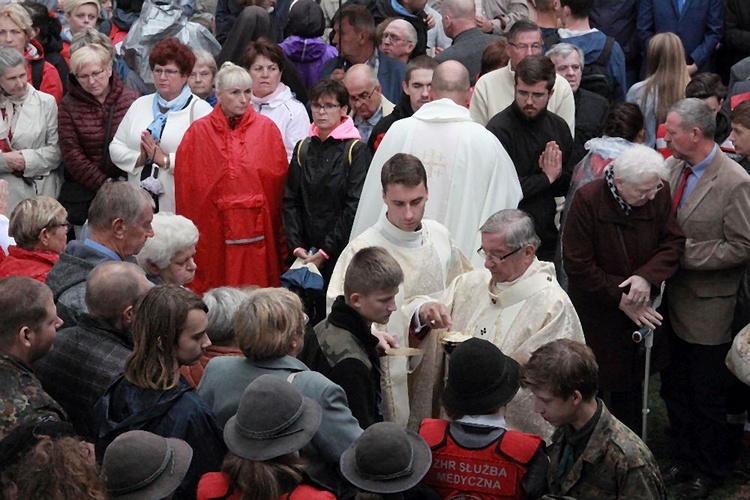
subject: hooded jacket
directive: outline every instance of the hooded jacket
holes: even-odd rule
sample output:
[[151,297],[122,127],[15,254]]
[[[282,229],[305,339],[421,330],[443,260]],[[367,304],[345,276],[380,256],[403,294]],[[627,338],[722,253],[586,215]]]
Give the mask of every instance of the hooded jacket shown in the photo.
[[104,394],[94,408],[94,428],[98,429],[96,446],[97,456],[101,457],[107,446],[119,435],[130,430],[145,430],[166,438],[177,438],[185,441],[193,448],[193,457],[187,473],[175,494],[175,498],[184,499],[194,499],[200,477],[205,473],[219,470],[227,450],[223,441],[222,430],[209,406],[202,400],[182,377],[176,387],[169,390],[143,389],[120,377]]
[[338,50],[333,46],[328,44],[321,38],[304,38],[297,36],[290,36],[279,44],[285,55],[294,65],[298,71],[305,85],[309,88],[319,81],[322,69],[325,63],[329,60],[338,56]]
[[304,105],[294,98],[290,89],[284,83],[279,83],[275,91],[271,94],[262,98],[252,96],[252,104],[255,111],[271,119],[276,125],[280,131],[286,152],[288,162],[290,161],[295,144],[306,137],[310,126],[310,120]]
[[372,157],[366,145],[360,141],[351,146],[351,164],[349,160],[350,140],[361,138],[359,133],[350,117],[346,117],[325,140],[321,140],[319,129],[314,123],[311,127],[309,146],[305,155],[298,158],[302,144],[298,142],[290,164],[283,195],[283,222],[288,243],[292,249],[299,247],[307,249],[313,247],[324,250],[331,258],[322,266],[321,272],[329,277],[336,260],[348,242],[365,177]]
[[47,275],[52,267],[59,259],[59,255],[54,252],[42,250],[27,250],[17,246],[10,246],[8,256],[0,261],[0,278],[12,276],[28,276],[45,284]]
[[201,236],[196,247],[196,276],[190,288],[199,293],[218,286],[279,286],[283,263],[287,253],[281,221],[281,199],[288,163],[281,135],[275,124],[249,107],[243,116],[234,118],[234,128],[218,104],[209,115],[194,122],[184,135],[176,154],[175,169],[181,173],[175,177],[176,212],[192,220],[199,229]]
[[45,60],[44,50],[38,41],[31,39],[27,44],[24,56],[27,61],[27,81],[33,85],[33,78],[32,61],[42,60],[44,62],[41,85],[37,90],[53,96],[57,104],[61,103],[63,96],[63,85],[59,74],[56,68],[51,64]]

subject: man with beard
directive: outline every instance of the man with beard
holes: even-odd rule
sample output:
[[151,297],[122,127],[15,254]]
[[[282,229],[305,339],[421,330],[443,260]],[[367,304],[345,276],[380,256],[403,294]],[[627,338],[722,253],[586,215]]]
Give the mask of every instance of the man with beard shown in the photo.
[[135,305],[151,286],[142,269],[134,263],[109,261],[98,265],[89,275],[86,284],[86,303],[89,313],[83,313],[77,325],[60,331],[55,339],[52,350],[35,364],[35,372],[45,390],[66,410],[78,434],[92,440],[91,411],[94,405],[106,390],[122,373],[125,361],[132,351],[133,343],[130,331]]
[[540,259],[549,261],[553,259],[558,232],[555,222],[556,209],[555,196],[565,196],[568,189],[574,164],[572,160],[573,140],[565,120],[547,110],[547,105],[553,93],[556,76],[554,64],[545,56],[529,56],[519,63],[515,75],[515,99],[513,103],[490,120],[486,128],[499,139],[514,163],[521,185],[523,196],[518,208],[530,214],[534,222],[536,232],[541,240],[541,249],[537,249],[537,255]]

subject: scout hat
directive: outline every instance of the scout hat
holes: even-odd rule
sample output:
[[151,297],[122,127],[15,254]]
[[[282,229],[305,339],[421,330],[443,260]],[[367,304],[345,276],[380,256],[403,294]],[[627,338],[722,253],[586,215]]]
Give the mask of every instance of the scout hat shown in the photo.
[[448,381],[441,395],[441,402],[443,406],[453,412],[464,415],[481,415],[491,413],[510,402],[519,389],[519,377],[520,367],[517,362],[504,354],[491,342],[477,338],[472,338],[458,345],[450,356]]
[[381,422],[370,426],[363,433],[341,456],[340,461],[341,472],[348,481],[357,487],[368,492],[389,494],[406,491],[419,483],[429,470],[432,460],[431,450],[423,438],[414,432],[404,430],[395,423]]
[[245,459],[263,461],[291,453],[302,448],[312,439],[321,423],[322,415],[321,407],[313,400],[304,396],[293,386],[285,380],[272,375],[262,375],[253,381],[245,390],[241,398],[236,415],[229,419],[224,429],[224,440],[230,451]]
[[185,441],[174,438],[165,438],[149,432],[138,430],[133,430],[119,435],[106,449],[102,464],[102,473],[109,498],[120,500],[156,500],[170,496],[182,482],[189,468],[194,451]]

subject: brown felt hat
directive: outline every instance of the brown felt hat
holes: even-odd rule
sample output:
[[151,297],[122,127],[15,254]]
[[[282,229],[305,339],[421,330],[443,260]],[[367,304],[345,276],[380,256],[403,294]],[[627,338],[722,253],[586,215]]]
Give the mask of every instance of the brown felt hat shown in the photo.
[[165,438],[149,432],[138,430],[122,433],[105,450],[102,465],[102,473],[109,498],[121,500],[156,500],[165,498],[175,491],[185,477],[193,457],[193,450],[185,441],[174,438]]

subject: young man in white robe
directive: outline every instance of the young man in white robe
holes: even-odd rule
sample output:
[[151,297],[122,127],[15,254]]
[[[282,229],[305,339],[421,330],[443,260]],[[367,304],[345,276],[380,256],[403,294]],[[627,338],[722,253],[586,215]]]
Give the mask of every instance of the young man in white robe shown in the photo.
[[[334,269],[327,292],[328,310],[338,295],[343,293],[345,272],[353,256],[362,248],[376,246],[385,248],[400,264],[405,276],[404,282],[396,298],[396,304],[400,308],[404,301],[416,296],[437,293],[446,288],[457,275],[472,270],[468,260],[455,244],[448,230],[440,223],[423,218],[428,197],[427,176],[422,162],[413,155],[398,153],[384,163],[381,175],[382,199],[387,209],[375,224],[349,243],[340,256]],[[423,418],[435,417],[439,407],[432,407],[438,402],[433,396],[439,396],[441,387],[435,387],[435,374],[442,376],[444,369],[444,354],[435,336],[420,345],[424,355],[411,361],[404,356],[389,356],[381,361],[383,372],[381,383],[385,418],[416,431]],[[407,346],[409,339],[399,310],[392,314],[389,324],[377,327],[395,337],[400,346]]]
[[476,228],[493,213],[504,208],[516,208],[522,197],[521,187],[512,161],[498,139],[481,125],[473,122],[467,108],[470,96],[469,75],[465,67],[457,61],[445,61],[435,69],[431,85],[432,102],[426,103],[410,117],[396,122],[385,135],[375,154],[365,181],[353,227],[351,240],[376,223],[384,208],[381,202],[380,174],[384,163],[398,152],[411,153],[424,163],[432,196],[425,209],[425,216],[446,226],[462,251],[471,258],[476,267],[483,263],[474,253],[480,242]]
[[[567,294],[558,284],[553,263],[539,261],[534,255],[540,242],[530,216],[519,210],[502,210],[492,215],[480,228],[482,244],[477,253],[484,261],[484,267],[458,276],[445,291],[432,297],[416,297],[402,307],[403,316],[410,319],[410,336],[426,340],[439,334],[442,328],[489,340],[506,354],[520,363],[525,363],[535,349],[553,340],[564,338],[585,342],[582,328],[577,314]],[[533,397],[529,391],[521,390],[508,405],[506,416],[509,428],[542,436],[548,440],[554,429],[533,411]]]

